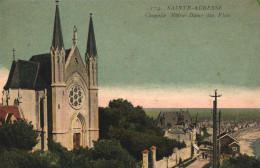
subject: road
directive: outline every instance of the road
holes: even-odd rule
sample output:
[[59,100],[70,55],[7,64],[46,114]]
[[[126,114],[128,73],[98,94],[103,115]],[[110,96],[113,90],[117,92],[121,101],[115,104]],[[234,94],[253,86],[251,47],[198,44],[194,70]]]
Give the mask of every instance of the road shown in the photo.
[[206,164],[210,162],[208,160],[200,159],[198,158],[197,160],[188,166],[186,167],[189,168],[201,168]]

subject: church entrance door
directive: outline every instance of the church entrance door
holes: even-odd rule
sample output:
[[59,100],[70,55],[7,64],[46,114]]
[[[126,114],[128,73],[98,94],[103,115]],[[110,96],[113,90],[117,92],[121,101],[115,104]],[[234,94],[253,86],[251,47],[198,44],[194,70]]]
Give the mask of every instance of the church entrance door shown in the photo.
[[74,133],[73,136],[73,148],[75,149],[79,149],[80,145],[80,141],[81,137],[80,133]]

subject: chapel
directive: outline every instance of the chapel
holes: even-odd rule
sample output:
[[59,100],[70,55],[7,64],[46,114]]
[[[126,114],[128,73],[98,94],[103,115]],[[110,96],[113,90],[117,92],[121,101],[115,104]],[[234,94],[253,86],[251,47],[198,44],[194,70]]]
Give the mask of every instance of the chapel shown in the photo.
[[[83,61],[77,45],[77,29],[74,25],[73,32],[73,43],[71,48],[65,48],[64,46],[61,22],[60,17],[59,6],[57,2],[54,21],[53,35],[50,47],[50,51],[46,53],[31,56],[29,60],[13,60],[8,79],[3,90],[1,109],[7,113],[1,116],[8,118],[12,118],[12,114],[8,114],[7,106],[17,112],[15,113],[16,118],[22,118],[32,122],[33,126],[39,133],[39,142],[35,148],[44,150],[48,150],[47,141],[49,137],[55,141],[60,143],[69,150],[81,147],[93,147],[93,142],[99,139],[98,105],[98,57],[95,39],[92,14],[90,16],[87,41],[86,40],[85,64]],[[0,119],[5,120],[5,118]]]

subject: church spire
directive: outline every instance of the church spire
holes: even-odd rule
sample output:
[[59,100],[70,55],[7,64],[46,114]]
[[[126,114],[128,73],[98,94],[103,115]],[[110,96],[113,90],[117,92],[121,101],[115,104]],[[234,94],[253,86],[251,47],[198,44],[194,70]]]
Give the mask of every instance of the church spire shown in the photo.
[[53,33],[52,48],[53,46],[55,50],[58,46],[59,48],[60,49],[64,48],[64,46],[62,32],[60,20],[59,9],[58,2],[60,1],[56,0],[56,10],[55,15],[54,28]]
[[92,13],[90,13],[89,31],[88,34],[87,47],[86,56],[91,57],[91,56],[96,57],[97,57],[97,53],[95,39],[94,30],[92,18]]

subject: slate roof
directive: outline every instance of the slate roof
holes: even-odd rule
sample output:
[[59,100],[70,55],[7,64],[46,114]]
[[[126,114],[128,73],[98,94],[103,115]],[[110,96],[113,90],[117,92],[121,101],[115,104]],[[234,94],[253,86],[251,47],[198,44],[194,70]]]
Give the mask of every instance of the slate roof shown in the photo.
[[7,115],[10,114],[14,115],[16,119],[17,119],[21,118],[19,112],[19,110],[17,106],[0,106],[0,121],[4,121],[5,120]]
[[59,8],[57,4],[56,6],[56,10],[55,15],[54,26],[53,35],[52,46],[56,49],[58,46],[59,48],[60,49],[64,48],[64,46],[62,32],[60,19]]
[[4,89],[15,88],[19,88],[30,89],[34,88],[36,82],[39,66],[39,64],[35,62],[31,62],[22,60],[17,60],[19,61],[13,61],[9,75],[8,80],[4,88]]
[[[10,88],[17,88],[26,89],[37,90],[46,88],[50,86],[51,84],[51,57],[50,53],[44,53],[46,54],[35,55],[31,57],[29,61],[22,60],[14,61],[13,61],[9,75],[7,82],[4,88],[6,90]],[[65,60],[67,61],[68,56],[71,50],[72,49],[69,49],[65,51]]]
[[88,33],[87,48],[87,54],[90,56],[97,57],[97,52],[95,38],[93,23],[92,16],[90,13],[89,31]]

